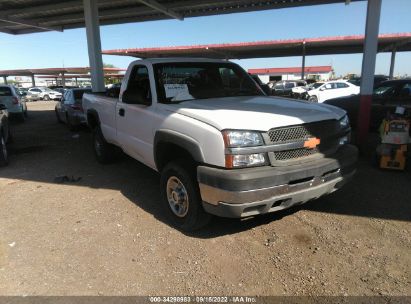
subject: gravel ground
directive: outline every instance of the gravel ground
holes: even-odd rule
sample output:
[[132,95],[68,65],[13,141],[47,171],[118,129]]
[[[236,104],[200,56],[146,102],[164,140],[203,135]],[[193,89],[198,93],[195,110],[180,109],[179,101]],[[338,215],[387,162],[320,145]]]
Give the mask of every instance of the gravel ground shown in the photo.
[[[246,295],[411,295],[411,206],[410,191],[411,173],[384,171],[372,168],[367,160],[360,161],[358,174],[345,188],[324,198],[287,211],[246,220],[214,219],[208,228],[193,234],[184,234],[170,226],[160,204],[158,175],[132,159],[125,157],[115,164],[103,166],[96,162],[92,153],[90,134],[86,129],[73,134],[63,125],[57,123],[53,112],[54,102],[29,103],[29,119],[23,124],[13,123],[14,143],[10,145],[11,161],[9,166],[0,170],[0,295]],[[64,175],[82,178],[77,182],[55,183],[55,177]]]

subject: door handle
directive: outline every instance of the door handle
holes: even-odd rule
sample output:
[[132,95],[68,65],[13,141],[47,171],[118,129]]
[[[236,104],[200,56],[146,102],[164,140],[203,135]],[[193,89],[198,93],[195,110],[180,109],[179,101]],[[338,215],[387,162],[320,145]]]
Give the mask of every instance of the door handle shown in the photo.
[[119,115],[124,117],[125,115],[125,110],[122,108],[120,108],[119,111]]

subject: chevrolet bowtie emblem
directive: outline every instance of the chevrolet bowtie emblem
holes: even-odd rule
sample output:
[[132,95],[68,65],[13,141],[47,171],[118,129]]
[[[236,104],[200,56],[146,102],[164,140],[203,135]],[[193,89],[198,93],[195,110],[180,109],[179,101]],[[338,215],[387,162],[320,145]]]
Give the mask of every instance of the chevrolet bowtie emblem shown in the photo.
[[320,139],[318,138],[312,137],[314,138],[311,138],[307,139],[304,143],[304,147],[309,149],[313,149],[317,147],[320,143]]

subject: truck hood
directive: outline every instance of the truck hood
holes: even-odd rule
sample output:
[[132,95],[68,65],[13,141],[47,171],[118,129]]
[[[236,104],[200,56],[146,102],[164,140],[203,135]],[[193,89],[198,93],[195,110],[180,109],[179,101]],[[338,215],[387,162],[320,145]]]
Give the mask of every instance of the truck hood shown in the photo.
[[345,111],[330,105],[315,104],[284,98],[276,98],[264,96],[258,96],[254,97],[232,97],[211,99],[193,100],[183,102],[176,104],[169,105],[168,110],[196,119],[213,126],[219,130],[230,129],[238,129],[264,131],[265,132],[272,128],[280,127],[325,120],[338,119],[345,115]]

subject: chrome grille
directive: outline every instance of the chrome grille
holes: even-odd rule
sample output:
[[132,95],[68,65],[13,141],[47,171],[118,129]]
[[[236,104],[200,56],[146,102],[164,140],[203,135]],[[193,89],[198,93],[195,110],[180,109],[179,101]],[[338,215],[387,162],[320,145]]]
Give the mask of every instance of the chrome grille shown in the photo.
[[308,156],[313,155],[319,152],[317,148],[311,149],[302,148],[298,149],[295,149],[291,150],[281,151],[274,152],[274,156],[276,160],[280,161],[300,158]]
[[274,161],[273,165],[301,159],[307,157],[312,156],[325,151],[330,151],[337,148],[338,144],[338,140],[335,139],[336,134],[340,132],[339,122],[335,120],[328,120],[330,121],[325,121],[281,128],[272,129],[268,131],[268,136],[272,144],[280,144],[294,142],[303,142],[308,139],[313,137],[320,138],[321,142],[320,145],[313,149],[302,147],[301,148],[272,152],[272,161]]
[[273,129],[268,132],[270,139],[273,144],[282,143],[291,141],[304,140],[308,138],[313,137],[310,133],[305,126],[301,125],[299,126],[289,127],[285,128]]

